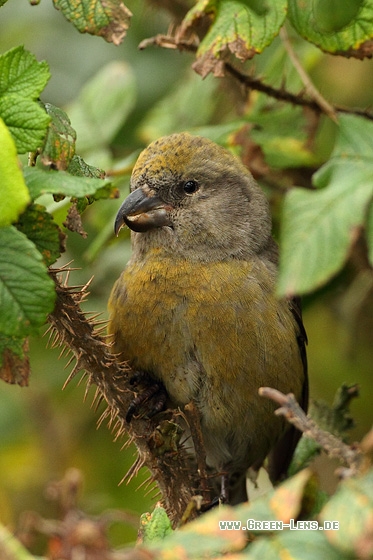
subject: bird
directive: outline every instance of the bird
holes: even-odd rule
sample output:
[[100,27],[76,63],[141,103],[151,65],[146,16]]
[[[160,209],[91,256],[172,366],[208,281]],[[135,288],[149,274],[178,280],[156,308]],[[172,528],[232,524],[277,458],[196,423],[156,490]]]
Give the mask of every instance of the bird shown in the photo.
[[258,395],[259,387],[270,386],[284,393],[293,393],[303,408],[307,412],[308,388],[306,348],[307,338],[302,319],[300,301],[296,298],[277,298],[276,291],[279,251],[272,234],[272,222],[268,200],[246,166],[227,149],[204,137],[181,132],[157,139],[141,152],[133,169],[130,182],[131,192],[121,205],[115,220],[115,234],[125,225],[131,229],[132,256],[112,289],[108,304],[109,316],[108,329],[112,342],[112,351],[135,371],[143,372],[156,383],[162,383],[173,406],[182,408],[192,400],[197,409],[206,453],[206,463],[209,470],[222,474],[223,499],[233,505],[247,500],[246,479],[248,470],[257,473],[268,456],[268,472],[273,483],[283,480],[301,433],[274,414],[276,404]]

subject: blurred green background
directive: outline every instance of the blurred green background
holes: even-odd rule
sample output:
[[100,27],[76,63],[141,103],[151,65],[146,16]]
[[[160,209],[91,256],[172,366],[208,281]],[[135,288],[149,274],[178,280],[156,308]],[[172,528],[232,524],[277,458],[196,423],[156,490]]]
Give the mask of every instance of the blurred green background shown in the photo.
[[[125,2],[135,16],[122,46],[116,47],[92,36],[79,34],[47,0],[36,6],[30,6],[22,0],[9,0],[0,10],[0,53],[22,44],[40,60],[47,60],[51,70],[51,78],[42,99],[65,108],[78,132],[78,151],[91,164],[119,170],[115,180],[123,198],[128,191],[128,166],[142,147],[161,134],[189,128],[199,128],[212,134],[211,125],[230,125],[247,107],[239,88],[210,77],[204,80],[190,71],[191,55],[157,48],[137,49],[140,40],[167,31],[170,20],[168,15],[140,0]],[[144,469],[128,484],[118,485],[135,458],[134,448],[121,449],[124,441],[114,441],[115,435],[104,424],[97,430],[97,424],[103,405],[97,410],[91,407],[94,389],[90,390],[84,403],[85,382],[78,384],[79,376],[61,391],[69,370],[65,370],[66,358],[58,359],[59,350],[46,349],[47,338],[36,338],[30,341],[32,374],[29,388],[0,384],[0,472],[0,503],[1,521],[15,528],[22,511],[33,510],[46,517],[55,515],[54,506],[45,498],[44,489],[49,482],[62,477],[67,468],[76,467],[82,471],[85,483],[80,505],[88,513],[99,514],[108,509],[119,508],[141,513],[148,510],[154,502],[155,491],[144,497],[145,489],[135,490],[148,475]],[[361,384],[361,397],[352,405],[352,413],[357,423],[351,438],[358,440],[371,426],[373,342],[372,297],[368,297],[370,285],[363,273],[357,252],[342,274],[321,291],[304,299],[304,320],[309,338],[309,361],[311,396],[331,401],[341,382]],[[88,235],[87,240],[74,233],[69,234],[68,251],[59,264],[71,261],[79,269],[71,273],[70,284],[84,284],[94,275],[85,309],[102,312],[102,318],[106,319],[106,304],[111,287],[125,264],[130,252],[128,232],[122,232],[118,240],[113,239],[112,224],[121,200],[98,201],[83,214],[83,223]],[[332,102],[361,107],[371,106],[373,102],[373,61],[349,60],[325,55],[310,45],[298,41],[297,50],[320,91]],[[109,145],[89,144],[79,119],[83,88],[100,71],[114,61],[121,63],[106,70],[114,80],[117,72],[123,82],[123,111],[113,125]],[[280,86],[284,78],[297,89],[300,85],[278,38],[262,55],[247,63],[247,70],[265,77],[266,81]],[[326,157],[332,148],[333,125],[325,121],[317,141],[318,158]],[[113,540],[117,544],[134,540],[137,532],[133,526],[115,525],[112,530]],[[100,93],[100,77],[94,86],[97,90],[96,103],[100,106],[100,94],[107,95],[106,81]],[[65,215],[64,203],[54,208],[62,223]],[[50,208],[54,203],[47,198],[44,202]],[[279,211],[275,205],[275,220]]]

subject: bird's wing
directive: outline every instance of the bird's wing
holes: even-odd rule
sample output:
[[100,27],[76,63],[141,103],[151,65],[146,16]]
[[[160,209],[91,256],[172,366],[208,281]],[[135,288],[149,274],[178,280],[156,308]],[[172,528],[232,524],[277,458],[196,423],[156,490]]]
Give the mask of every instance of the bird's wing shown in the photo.
[[[286,475],[289,467],[296,447],[301,437],[302,433],[292,425],[280,439],[269,455],[268,464],[268,469],[270,477],[273,483],[281,481]],[[297,340],[303,366],[304,378],[301,397],[299,403],[306,414],[308,407],[309,386],[308,379],[308,370],[306,349],[307,337],[302,318],[301,299],[297,297],[289,300],[289,307],[298,326],[298,330]]]

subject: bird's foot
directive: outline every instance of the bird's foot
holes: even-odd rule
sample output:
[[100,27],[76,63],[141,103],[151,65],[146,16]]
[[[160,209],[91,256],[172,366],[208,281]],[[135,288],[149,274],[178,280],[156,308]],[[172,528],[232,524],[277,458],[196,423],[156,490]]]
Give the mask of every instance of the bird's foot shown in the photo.
[[220,495],[215,497],[210,501],[201,505],[201,512],[209,511],[214,508],[221,505],[229,504],[229,490],[228,486],[229,480],[229,476],[226,474],[222,474],[221,477]]
[[147,373],[142,371],[138,371],[132,375],[129,381],[132,386],[139,387],[137,391],[137,396],[133,398],[127,411],[126,418],[127,423],[130,423],[134,415],[140,414],[140,409],[143,409],[145,404],[147,404],[146,415],[149,418],[164,410],[168,396],[165,388],[162,382],[155,380]]

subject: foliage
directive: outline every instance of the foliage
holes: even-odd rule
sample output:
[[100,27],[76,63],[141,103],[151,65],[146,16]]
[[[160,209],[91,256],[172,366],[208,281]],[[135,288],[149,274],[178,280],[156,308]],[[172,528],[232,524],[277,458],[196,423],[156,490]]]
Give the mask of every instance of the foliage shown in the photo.
[[[333,497],[324,506],[318,499],[318,484],[311,470],[305,469],[275,489],[251,503],[239,505],[235,508],[223,506],[167,537],[160,544],[156,537],[147,547],[140,546],[139,551],[146,550],[151,558],[162,559],[177,557],[192,559],[198,559],[207,554],[209,558],[224,558],[230,552],[230,558],[251,560],[265,558],[276,559],[284,557],[308,559],[321,558],[335,559],[366,558],[370,557],[371,549],[369,542],[373,529],[371,515],[373,471],[371,470],[355,479],[344,481]],[[159,515],[156,508],[154,515],[154,532],[161,530],[158,519]],[[358,506],[359,500],[369,501],[370,505],[365,508]],[[247,539],[254,541],[248,546]],[[347,508],[345,504],[350,504],[351,508]],[[283,530],[288,526],[291,530]]]
[[[79,95],[62,109],[40,99],[51,75],[48,64],[20,45],[0,54],[0,139],[3,153],[0,163],[0,357],[1,377],[10,383],[29,384],[28,336],[37,334],[55,308],[57,284],[49,268],[65,253],[76,256],[84,253],[87,261],[104,260],[116,246],[111,245],[113,208],[110,200],[119,196],[118,187],[125,185],[140,147],[161,135],[187,129],[214,139],[241,157],[267,192],[273,207],[275,228],[280,228],[281,257],[278,296],[317,293],[340,280],[359,312],[372,296],[373,224],[372,113],[363,109],[345,107],[326,99],[316,90],[304,69],[312,71],[328,54],[361,60],[372,55],[373,0],[337,2],[286,0],[199,0],[195,2],[156,2],[170,11],[173,33],[142,40],[142,49],[151,45],[193,53],[192,67],[205,81],[188,70],[171,79],[161,97],[139,107],[135,70],[129,63],[110,62],[85,84]],[[371,444],[365,450],[365,462],[354,476],[342,481],[335,494],[327,500],[311,470],[302,470],[282,485],[253,502],[235,509],[226,507],[207,514],[179,531],[171,532],[170,522],[161,507],[142,519],[144,557],[219,557],[227,553],[236,558],[277,558],[286,555],[302,558],[369,558],[372,554],[372,479]],[[85,0],[78,3],[54,2],[55,7],[81,32],[97,35],[117,46],[126,37],[132,13],[120,0],[106,2]],[[263,532],[218,530],[220,521],[245,522],[251,520],[339,521],[340,530]],[[13,558],[30,556],[14,542]],[[74,246],[76,233],[84,238],[77,250]],[[147,83],[157,80],[148,70]],[[134,2],[134,20],[141,10]],[[152,542],[152,533],[165,539]]]

